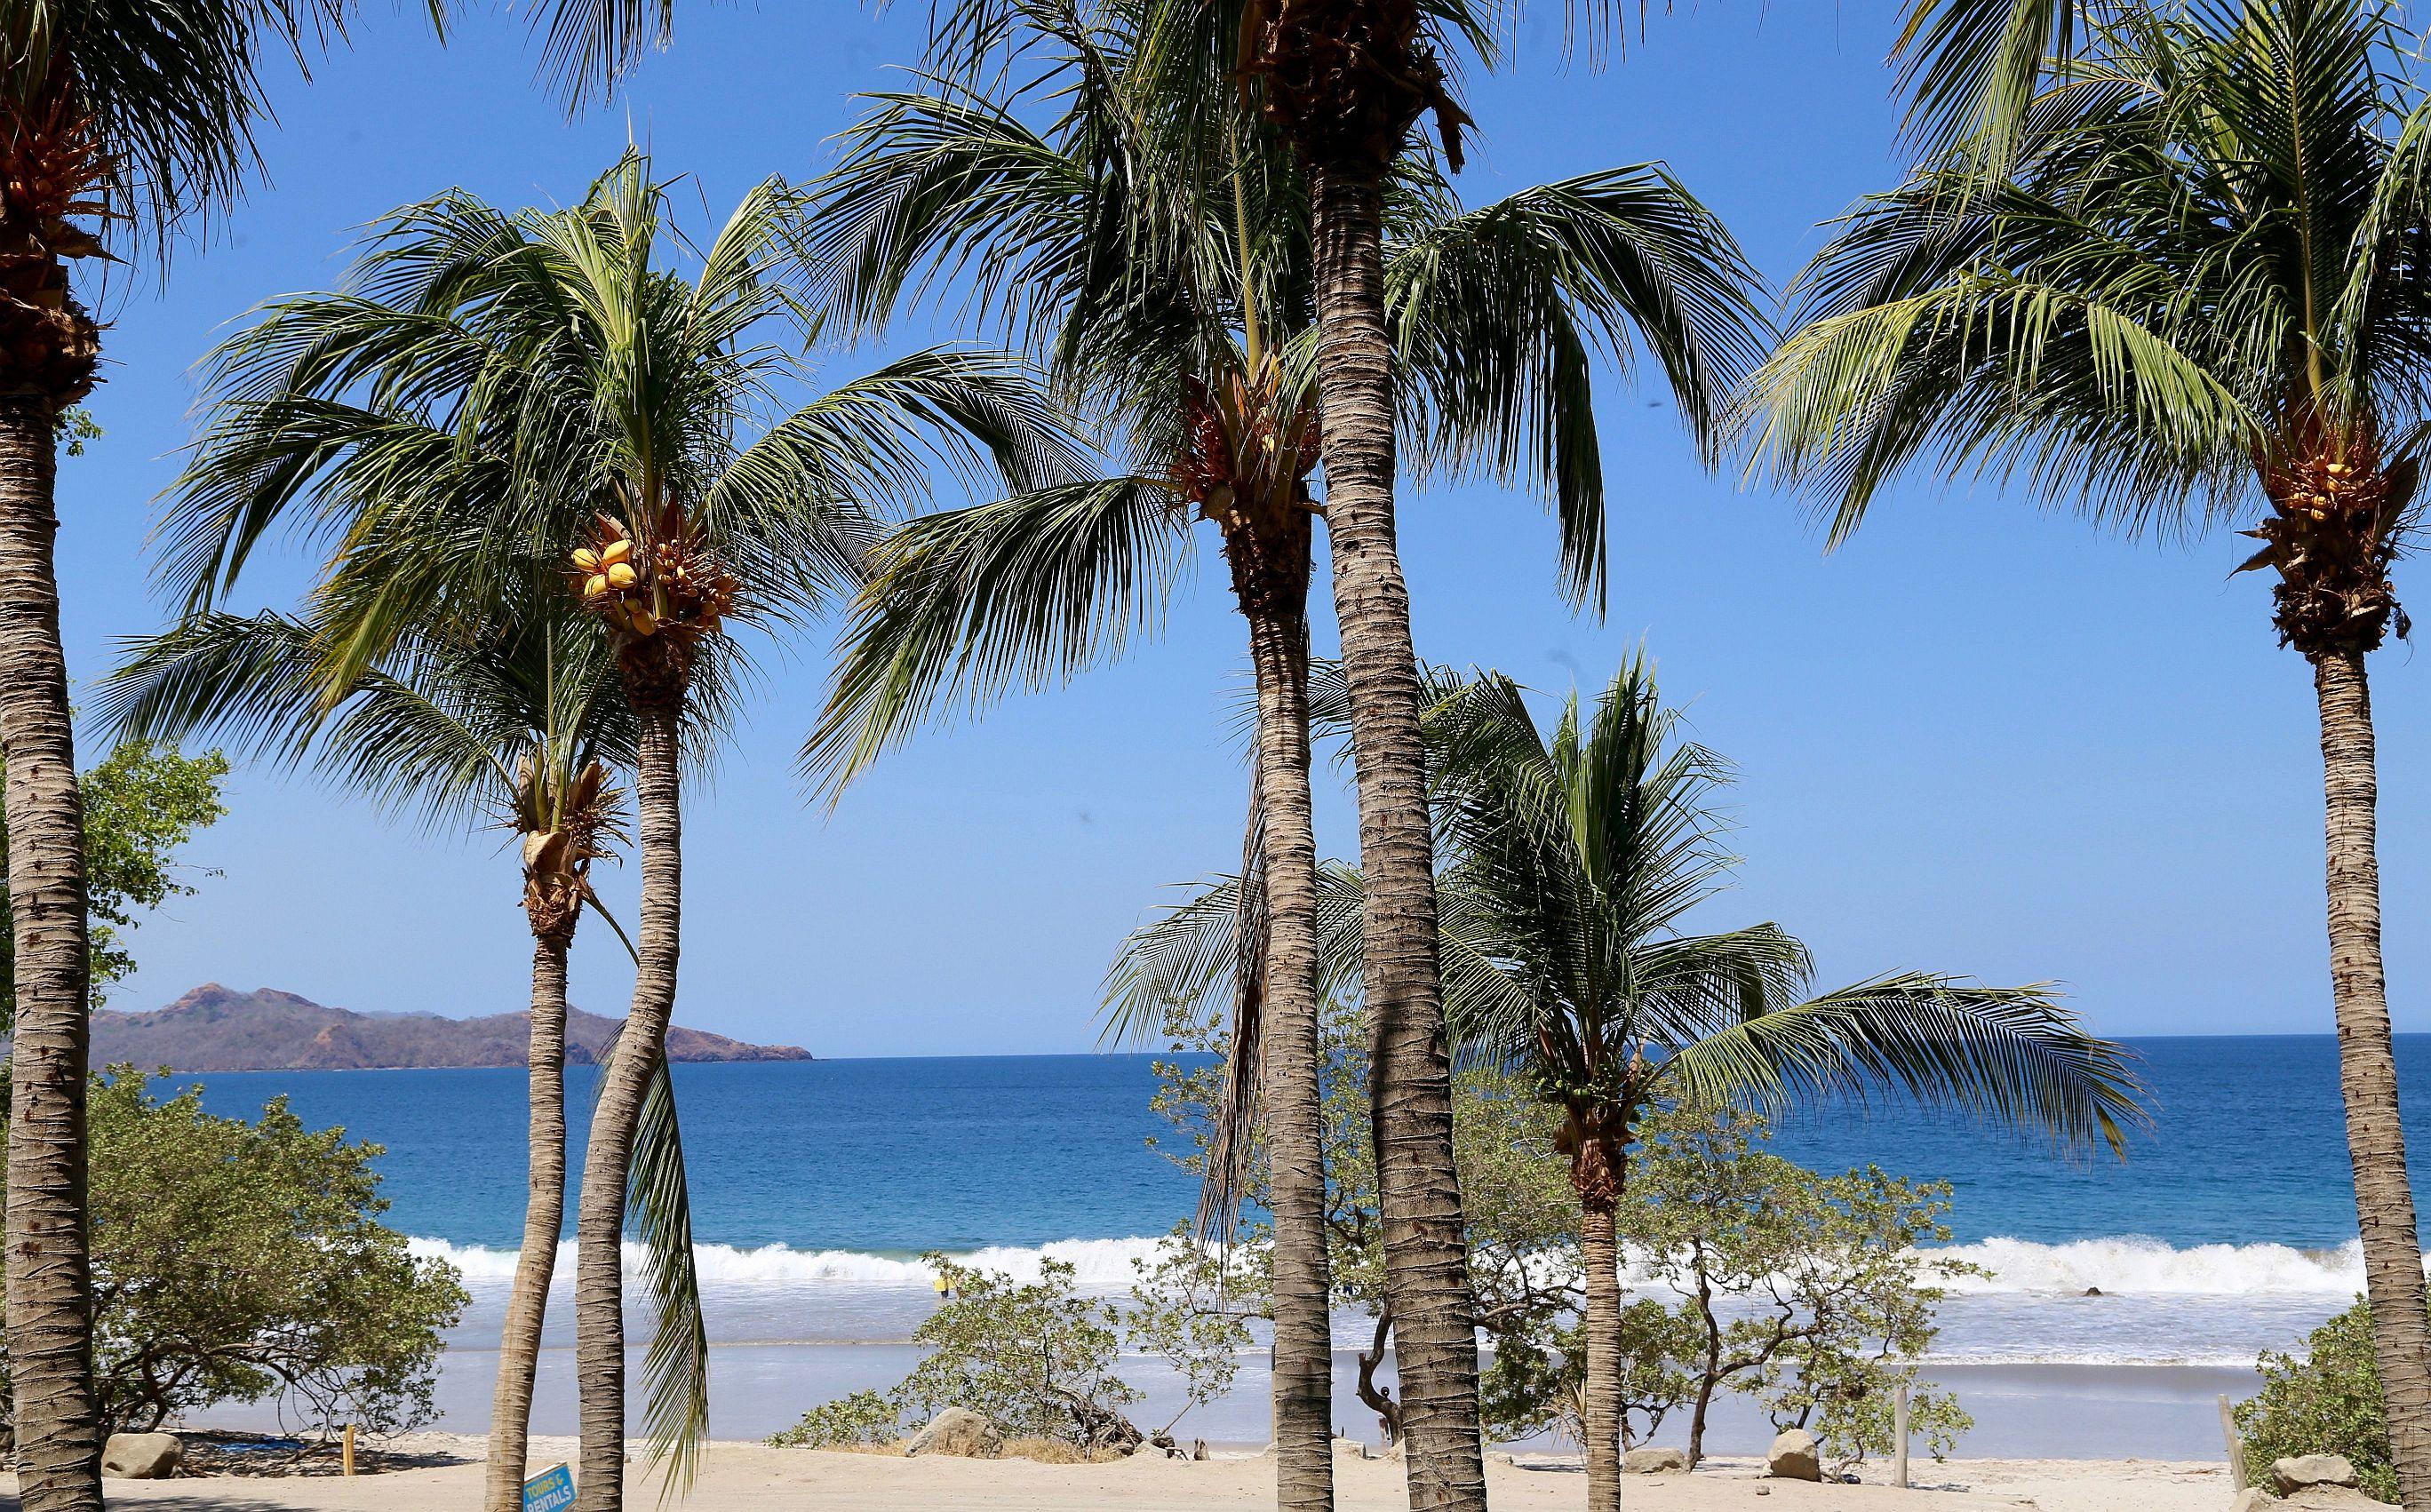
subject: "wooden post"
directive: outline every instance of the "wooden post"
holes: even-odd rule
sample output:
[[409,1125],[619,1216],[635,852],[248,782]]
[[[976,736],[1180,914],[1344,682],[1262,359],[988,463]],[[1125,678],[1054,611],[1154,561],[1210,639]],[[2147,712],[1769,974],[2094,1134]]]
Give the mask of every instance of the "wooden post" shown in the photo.
[[1897,1388],[1894,1404],[1894,1484],[1900,1488],[1909,1488],[1910,1388],[1905,1383]]
[[356,1475],[356,1447],[357,1426],[350,1422],[344,1426],[342,1449],[343,1474],[350,1477]]
[[2218,1396],[2218,1407],[2225,1442],[2233,1491],[2241,1492],[2248,1488],[2246,1465],[2241,1444],[2235,1423],[2230,1399],[2225,1393]]

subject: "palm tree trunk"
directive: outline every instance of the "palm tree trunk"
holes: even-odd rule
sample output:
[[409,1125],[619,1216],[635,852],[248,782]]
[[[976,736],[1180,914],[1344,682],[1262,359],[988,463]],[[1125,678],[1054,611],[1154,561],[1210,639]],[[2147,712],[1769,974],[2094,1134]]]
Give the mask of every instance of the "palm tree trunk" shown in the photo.
[[1420,686],[1410,626],[1408,595],[1395,544],[1392,354],[1385,326],[1381,240],[1382,198],[1378,174],[1320,161],[1312,169],[1314,252],[1319,335],[1317,374],[1335,602],[1349,691],[1360,814],[1360,855],[1366,881],[1365,994],[1370,1023],[1379,1203],[1408,1441],[1407,1470],[1413,1512],[1483,1512],[1485,1503],[1473,1300],[1469,1289],[1461,1196],[1453,1161],[1450,1074],[1441,1000],[1433,849],[1420,730]]
[[2417,1218],[2407,1173],[2382,958],[2376,838],[2375,742],[2363,652],[2333,650],[2314,659],[2325,778],[2328,921],[2334,998],[2347,1128],[2375,1346],[2401,1497],[2406,1512],[2431,1512],[2431,1300],[2427,1300]]
[[19,1494],[27,1512],[99,1512],[102,1434],[92,1368],[92,1296],[88,1237],[86,1103],[89,1049],[89,949],[83,832],[54,566],[56,407],[45,398],[22,395],[0,399],[0,748],[5,748],[8,885],[13,922],[15,1015],[11,1058],[6,1208],[6,1338],[13,1389]]
[[1257,739],[1267,913],[1266,967],[1259,1054],[1273,1222],[1274,1426],[1278,1450],[1278,1505],[1287,1512],[1328,1512],[1333,1504],[1332,1341],[1320,1084],[1316,862],[1310,768],[1306,609],[1312,528],[1302,515],[1279,551],[1261,552],[1256,541],[1227,542],[1242,609],[1249,620],[1259,702]]
[[630,1011],[602,1075],[588,1138],[578,1201],[577,1303],[580,1449],[577,1512],[621,1512],[625,1445],[625,1342],[622,1307],[621,1243],[634,1134],[653,1067],[663,1048],[677,983],[680,902],[679,699],[653,700],[638,708],[640,737],[636,772],[637,825],[642,868],[637,968]]
[[1584,1424],[1588,1512],[1618,1512],[1620,1506],[1621,1350],[1621,1290],[1619,1285],[1616,1211],[1609,1201],[1591,1201],[1583,1204],[1582,1248],[1585,1291],[1584,1320],[1585,1350]]
[[564,1212],[565,1127],[563,1087],[568,938],[552,932],[534,939],[528,1060],[529,1087],[528,1181],[524,1235],[503,1330],[487,1461],[486,1512],[521,1512],[529,1420],[538,1354]]

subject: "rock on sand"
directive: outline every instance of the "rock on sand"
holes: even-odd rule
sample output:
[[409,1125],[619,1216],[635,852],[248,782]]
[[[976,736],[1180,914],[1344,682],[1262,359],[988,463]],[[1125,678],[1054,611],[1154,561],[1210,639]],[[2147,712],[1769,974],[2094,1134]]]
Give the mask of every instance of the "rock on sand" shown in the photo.
[[182,1461],[182,1441],[171,1433],[118,1433],[108,1436],[102,1459],[102,1472],[108,1476],[130,1479],[159,1479],[173,1475]]
[[1774,1478],[1818,1482],[1822,1479],[1818,1441],[1812,1433],[1804,1429],[1793,1428],[1781,1432],[1773,1441],[1768,1458],[1769,1472]]
[[992,1460],[1000,1456],[1003,1448],[1001,1436],[984,1418],[970,1409],[957,1406],[944,1409],[908,1443],[905,1455],[914,1457],[929,1454],[942,1454]]
[[2284,1494],[2315,1486],[2353,1487],[2357,1485],[2357,1473],[2348,1458],[2334,1453],[2277,1458],[2272,1464],[2272,1478],[2277,1489]]

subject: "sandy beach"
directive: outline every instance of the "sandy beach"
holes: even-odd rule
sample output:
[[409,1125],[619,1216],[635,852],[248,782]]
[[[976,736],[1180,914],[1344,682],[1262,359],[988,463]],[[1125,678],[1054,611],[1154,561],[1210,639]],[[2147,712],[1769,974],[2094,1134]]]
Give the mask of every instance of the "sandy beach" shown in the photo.
[[[1092,1466],[1048,1465],[1023,1460],[913,1459],[767,1447],[739,1442],[713,1445],[697,1486],[680,1505],[701,1512],[1127,1512],[1215,1511],[1272,1506],[1275,1478],[1270,1458],[1243,1456],[1196,1463],[1142,1457]],[[2221,1512],[2231,1499],[2225,1470],[2218,1465],[2138,1460],[1960,1460],[1915,1465],[1916,1490],[1903,1492],[1883,1485],[1821,1486],[1768,1480],[1757,1461],[1721,1458],[1690,1476],[1633,1477],[1624,1488],[1631,1504],[1659,1512],[1883,1512],[1908,1505],[1941,1512],[2026,1506],[2053,1512]],[[394,1441],[397,1451],[458,1462],[358,1478],[210,1479],[109,1483],[111,1504],[191,1512],[410,1512],[478,1505],[480,1441],[457,1436],[419,1435]],[[1573,1459],[1522,1456],[1489,1466],[1491,1502],[1505,1512],[1551,1512],[1584,1505],[1584,1482]],[[1345,1457],[1337,1462],[1337,1504],[1348,1512],[1383,1512],[1407,1506],[1400,1462]],[[574,1454],[572,1439],[535,1438],[531,1457],[536,1468]],[[14,1512],[13,1480],[0,1477],[0,1510]],[[629,1481],[629,1490],[655,1504],[656,1486]]]

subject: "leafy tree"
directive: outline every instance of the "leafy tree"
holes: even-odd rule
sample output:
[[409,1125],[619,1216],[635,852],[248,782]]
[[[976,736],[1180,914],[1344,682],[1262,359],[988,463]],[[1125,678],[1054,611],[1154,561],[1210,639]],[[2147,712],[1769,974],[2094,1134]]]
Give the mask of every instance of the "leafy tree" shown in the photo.
[[2264,1352],[2258,1362],[2262,1387],[2234,1410],[2251,1483],[2267,1486],[2271,1464],[2279,1457],[2322,1453],[2343,1454],[2356,1469],[2360,1487],[2378,1501],[2389,1502],[2399,1494],[2386,1399],[2378,1369],[2371,1303],[2361,1300],[2310,1333],[2301,1352]]
[[1223,1249],[1199,1243],[1186,1226],[1176,1230],[1151,1257],[1135,1261],[1131,1302],[1115,1310],[1115,1321],[1131,1347],[1166,1362],[1182,1384],[1182,1394],[1174,1413],[1149,1436],[1164,1442],[1187,1411],[1230,1394],[1251,1337],[1247,1314],[1238,1303],[1239,1268]]
[[96,1367],[106,1426],[145,1432],[182,1414],[223,1402],[274,1399],[324,1435],[351,1420],[377,1432],[404,1431],[429,1420],[443,1338],[469,1299],[444,1261],[412,1256],[404,1236],[381,1224],[376,1144],[347,1142],[343,1130],[308,1131],[278,1098],[253,1122],[206,1114],[198,1085],[159,1098],[147,1075],[121,1066],[94,1079],[91,1100]]
[[2431,392],[2431,277],[2421,252],[2431,227],[2431,110],[2406,8],[2387,0],[2194,0],[2164,6],[2072,0],[1936,0],[1919,5],[1913,69],[1930,154],[1898,190],[1860,202],[1796,286],[1801,325],[1751,386],[1760,461],[1814,489],[1845,540],[1891,478],[1920,465],[1939,477],[1972,468],[2108,527],[2191,534],[2237,519],[2259,545],[2238,568],[2271,574],[2272,630],[2305,664],[2315,694],[2327,816],[2324,879],[2332,989],[2358,1221],[2405,1505],[2431,1512],[2431,1307],[2406,1163],[2381,944],[2374,733],[2367,658],[2405,625],[2390,569],[2419,526]]
[[[225,816],[221,786],[229,767],[219,751],[193,757],[141,740],[119,744],[103,763],[81,776],[91,960],[89,974],[92,1002],[99,1004],[109,985],[130,974],[135,965],[124,932],[136,927],[140,915],[193,891],[175,858],[194,832]],[[13,924],[8,900],[0,898],[0,1026],[13,1025],[15,1014]],[[6,839],[6,816],[0,814],[0,839]]]
[[[1553,1125],[1541,1105],[1496,1067],[1463,1067],[1455,1088],[1456,1145],[1467,1204],[1468,1266],[1481,1325],[1494,1348],[1494,1363],[1484,1375],[1491,1432],[1513,1436],[1558,1422],[1568,1411],[1538,1357],[1576,1310],[1577,1210],[1560,1162],[1549,1155]],[[1354,999],[1332,998],[1322,1022],[1324,1205],[1332,1302],[1362,1309],[1371,1319],[1370,1340],[1358,1353],[1357,1395],[1378,1417],[1387,1442],[1399,1441],[1405,1426],[1400,1403],[1375,1376],[1394,1332],[1373,1155],[1365,1027]],[[1199,1174],[1217,1149],[1232,1090],[1227,1020],[1187,997],[1168,1009],[1165,1037],[1170,1049],[1194,1060],[1159,1059],[1152,1106],[1174,1129],[1174,1144],[1152,1138],[1181,1167]],[[1243,1207],[1225,1233],[1233,1259],[1221,1279],[1225,1303],[1244,1313],[1262,1317],[1268,1306],[1272,1224],[1264,1215],[1267,1179],[1265,1134],[1252,1124],[1240,1180]],[[1134,935],[1124,954],[1128,966],[1165,977],[1164,952],[1179,945],[1178,932],[1152,925]],[[1214,922],[1235,916],[1229,886],[1219,885],[1183,908]],[[1219,936],[1200,942],[1223,949]]]
[[1115,1374],[1121,1337],[1102,1306],[1078,1293],[1071,1263],[1048,1257],[1036,1282],[1016,1282],[998,1272],[962,1267],[939,1254],[924,1257],[949,1285],[949,1298],[916,1329],[913,1338],[931,1351],[897,1389],[897,1398],[915,1419],[959,1404],[979,1413],[1007,1436],[1058,1438],[1082,1448],[1129,1447],[1141,1437],[1119,1409],[1140,1400],[1140,1393]]
[[[1676,1295],[1676,1324],[1660,1345],[1675,1362],[1689,1414],[1687,1453],[1700,1460],[1709,1410],[1719,1391],[1737,1390],[1758,1396],[1778,1427],[1807,1426],[1844,1466],[1892,1448],[1888,1405],[1899,1387],[1916,1386],[1919,1361],[1936,1338],[1933,1307],[1945,1295],[1939,1284],[1976,1268],[1928,1258],[1917,1246],[1949,1242],[1947,1184],[1921,1184],[1887,1176],[1875,1167],[1824,1177],[1769,1151],[1767,1124],[1751,1113],[1674,1108],[1651,1113],[1639,1129],[1631,1187],[1619,1210],[1618,1233],[1651,1282]],[[1950,1396],[1928,1388],[1912,1394],[1912,1422],[1936,1455],[1945,1454],[1970,1422]],[[1624,1354],[1666,1332],[1649,1317],[1638,1339],[1623,1327]]]
[[770,1436],[771,1446],[819,1449],[884,1445],[897,1440],[902,1433],[903,1410],[892,1392],[865,1388],[818,1405],[807,1411],[796,1424]]

